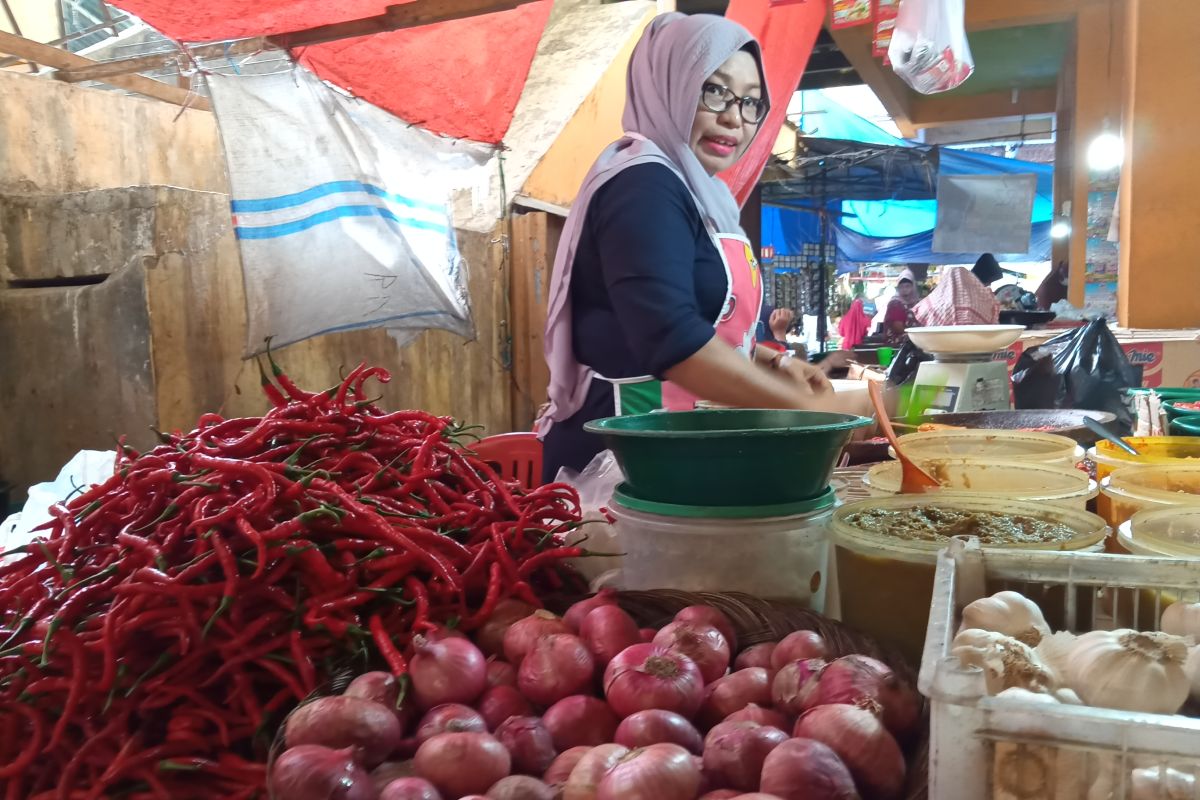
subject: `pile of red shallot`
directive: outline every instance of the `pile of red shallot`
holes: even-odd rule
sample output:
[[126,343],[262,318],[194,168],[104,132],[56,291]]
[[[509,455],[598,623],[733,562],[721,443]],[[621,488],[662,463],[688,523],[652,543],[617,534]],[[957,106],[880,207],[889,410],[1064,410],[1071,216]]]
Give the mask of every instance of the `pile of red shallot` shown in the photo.
[[903,747],[913,742],[921,724],[920,699],[886,664],[859,654],[828,660],[826,643],[814,631],[797,631],[778,641],[738,649],[734,627],[723,613],[709,606],[688,606],[661,630],[643,629],[604,591],[571,607],[563,618],[510,599],[470,639],[444,628],[416,638],[406,685],[387,673],[373,671],[353,679],[342,695],[319,698],[295,710],[284,727],[286,749],[274,763],[270,776],[272,796],[280,800],[714,800],[729,798],[749,800],[893,800],[902,796],[906,768]]

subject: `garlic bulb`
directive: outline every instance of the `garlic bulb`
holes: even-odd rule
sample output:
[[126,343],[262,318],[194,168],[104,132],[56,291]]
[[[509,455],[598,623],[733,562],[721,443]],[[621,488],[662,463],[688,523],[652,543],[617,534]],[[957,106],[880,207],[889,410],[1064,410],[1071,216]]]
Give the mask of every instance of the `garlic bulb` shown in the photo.
[[1196,779],[1193,774],[1166,767],[1157,766],[1150,768],[1133,770],[1131,776],[1131,800],[1190,800],[1195,797]]
[[1162,632],[1178,636],[1189,636],[1200,639],[1200,603],[1174,602],[1163,610],[1160,625]]
[[1047,692],[1055,687],[1055,676],[1041,661],[1031,647],[1011,637],[998,633],[976,629],[967,629],[959,633],[952,644],[952,654],[959,659],[963,666],[980,668],[984,673],[988,694],[995,694],[1014,687],[1036,692]]
[[1050,635],[1051,630],[1037,604],[1015,591],[1001,591],[989,597],[977,600],[964,607],[962,614],[962,629],[975,628],[1005,634],[1032,647],[1038,645],[1043,638]]
[[1200,646],[1194,646],[1189,648],[1187,657],[1184,666],[1185,674],[1188,676],[1190,688],[1190,696],[1192,700],[1200,702]]
[[1055,675],[1059,683],[1065,682],[1069,656],[1076,643],[1078,636],[1067,631],[1061,631],[1043,638],[1035,648],[1035,652],[1041,660]]
[[1190,682],[1184,670],[1187,653],[1186,640],[1167,634],[1124,629],[1112,631],[1093,631],[1079,637],[1068,659],[1066,675],[1068,684],[1089,705],[1121,710],[1173,714],[1177,712],[1189,696]]
[[1059,704],[1060,701],[1052,694],[1031,691],[1020,687],[1011,687],[1000,692],[995,696],[999,699],[1003,698],[1016,701],[1049,704]]

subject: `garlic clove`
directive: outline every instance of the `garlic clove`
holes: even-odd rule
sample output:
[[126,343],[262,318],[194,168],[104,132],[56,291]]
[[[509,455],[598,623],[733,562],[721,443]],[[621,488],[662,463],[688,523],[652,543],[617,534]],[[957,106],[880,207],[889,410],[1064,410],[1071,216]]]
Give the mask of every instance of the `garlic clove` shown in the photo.
[[964,629],[975,628],[1005,634],[1032,647],[1038,645],[1043,638],[1050,635],[1051,630],[1037,604],[1015,591],[1003,591],[975,601],[964,607],[962,614],[962,625]]
[[1185,639],[1167,634],[1122,629],[1113,631],[1095,631],[1081,635],[1077,640],[1068,657],[1066,671],[1067,684],[1089,705],[1121,710],[1171,714],[1177,713],[1188,697],[1191,685],[1184,668],[1188,654]]
[[1053,692],[1053,696],[1062,704],[1067,705],[1085,705],[1076,692],[1068,688],[1059,688]]

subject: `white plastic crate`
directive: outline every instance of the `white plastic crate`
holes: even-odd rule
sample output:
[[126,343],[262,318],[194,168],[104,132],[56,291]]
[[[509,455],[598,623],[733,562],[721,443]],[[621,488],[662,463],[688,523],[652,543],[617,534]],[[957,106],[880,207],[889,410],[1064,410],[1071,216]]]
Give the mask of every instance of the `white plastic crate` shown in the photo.
[[[983,551],[974,540],[955,540],[938,557],[930,619],[918,688],[930,701],[931,733],[929,775],[931,800],[1200,800],[1200,719],[1051,704],[1027,704],[988,697],[981,670],[962,667],[950,651],[963,605],[1006,588],[1021,592],[1040,603],[1053,628],[1077,632],[1124,627],[1156,629],[1164,606],[1177,599],[1200,601],[1200,561],[1073,553]],[[1159,782],[1157,791],[1133,791],[1133,769],[1172,769],[1184,774],[1172,782]]]

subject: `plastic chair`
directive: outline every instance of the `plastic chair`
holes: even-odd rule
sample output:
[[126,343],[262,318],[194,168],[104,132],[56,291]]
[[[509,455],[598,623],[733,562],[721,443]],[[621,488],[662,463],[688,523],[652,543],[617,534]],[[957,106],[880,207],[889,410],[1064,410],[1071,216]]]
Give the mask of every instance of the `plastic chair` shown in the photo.
[[496,467],[501,476],[518,482],[527,489],[532,489],[542,485],[543,451],[542,443],[534,433],[517,432],[494,435],[487,437],[475,444],[473,449],[479,457]]

